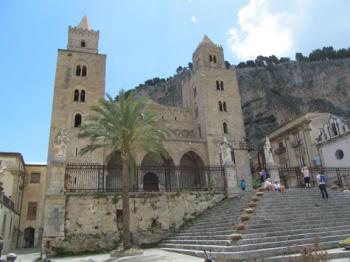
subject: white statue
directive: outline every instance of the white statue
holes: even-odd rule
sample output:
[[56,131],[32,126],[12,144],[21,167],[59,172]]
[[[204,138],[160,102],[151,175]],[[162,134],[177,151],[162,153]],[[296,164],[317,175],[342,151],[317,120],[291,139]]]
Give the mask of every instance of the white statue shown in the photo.
[[68,138],[68,136],[63,127],[62,130],[58,132],[54,140],[55,149],[56,148],[58,149],[56,155],[56,157],[66,158],[66,153]]
[[274,166],[275,164],[273,157],[271,145],[270,141],[267,135],[266,138],[266,139],[264,147],[264,152],[266,163],[269,166]]
[[234,164],[232,160],[231,153],[231,147],[226,137],[224,137],[224,141],[221,143],[220,144],[220,150],[222,158],[223,165],[232,165]]

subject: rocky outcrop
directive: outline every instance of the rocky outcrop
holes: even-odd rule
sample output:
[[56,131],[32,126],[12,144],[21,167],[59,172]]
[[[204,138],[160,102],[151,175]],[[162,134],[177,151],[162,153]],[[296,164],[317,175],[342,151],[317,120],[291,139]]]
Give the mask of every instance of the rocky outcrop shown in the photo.
[[[259,143],[264,136],[284,123],[297,117],[298,116],[307,112],[330,112],[348,118],[350,117],[350,58],[313,62],[290,62],[262,67],[240,68],[236,68],[236,72],[242,101],[242,106],[247,136]],[[154,85],[141,85],[136,88],[137,92],[143,95],[148,95],[154,100],[162,104],[178,106],[182,104],[181,91],[182,82],[190,73],[188,69],[181,73],[169,78],[165,81]]]

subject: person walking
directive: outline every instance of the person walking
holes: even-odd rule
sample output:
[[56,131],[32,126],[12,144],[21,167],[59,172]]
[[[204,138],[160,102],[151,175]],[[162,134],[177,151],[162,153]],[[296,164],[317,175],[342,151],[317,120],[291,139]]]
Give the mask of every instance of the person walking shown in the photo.
[[328,193],[326,189],[326,178],[322,171],[320,171],[317,176],[317,180],[322,196],[323,200],[326,197],[328,200]]
[[241,179],[240,184],[240,189],[243,191],[247,190],[246,189],[246,184],[244,179]]
[[305,188],[311,188],[310,179],[310,172],[307,166],[304,166],[301,170],[301,171],[303,174],[304,178]]

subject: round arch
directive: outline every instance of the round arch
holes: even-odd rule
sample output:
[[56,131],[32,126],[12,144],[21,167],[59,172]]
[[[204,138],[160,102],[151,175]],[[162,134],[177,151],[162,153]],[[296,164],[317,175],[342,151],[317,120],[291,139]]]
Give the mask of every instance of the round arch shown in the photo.
[[176,187],[175,167],[173,159],[170,157],[167,158],[163,157],[162,161],[158,161],[151,156],[151,155],[147,153],[144,156],[141,162],[140,171],[139,177],[142,184],[139,185],[144,188],[145,184],[144,183],[145,175],[149,173],[153,173],[157,176],[159,185],[159,190],[171,191],[172,188]]
[[193,190],[197,190],[205,187],[206,183],[205,170],[205,166],[203,161],[201,157],[195,152],[191,150],[186,152],[182,157],[180,161],[180,180],[179,184],[182,189]]
[[155,173],[151,172],[149,172],[145,174],[143,178],[143,190],[149,192],[158,192],[159,190],[159,181],[158,177]]

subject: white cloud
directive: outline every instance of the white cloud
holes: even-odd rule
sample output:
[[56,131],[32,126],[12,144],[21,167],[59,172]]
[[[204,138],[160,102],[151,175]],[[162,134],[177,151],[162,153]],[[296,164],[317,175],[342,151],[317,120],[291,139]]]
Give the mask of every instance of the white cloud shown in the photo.
[[293,16],[284,12],[272,12],[269,8],[269,0],[250,0],[249,4],[243,7],[238,13],[238,22],[240,26],[240,29],[232,28],[227,32],[228,36],[228,43],[233,52],[241,59],[252,59],[259,55],[270,55],[274,54],[278,56],[282,56],[287,54],[291,51],[292,45],[292,28]]
[[195,24],[199,22],[199,21],[196,16],[192,16],[191,18],[191,22]]

